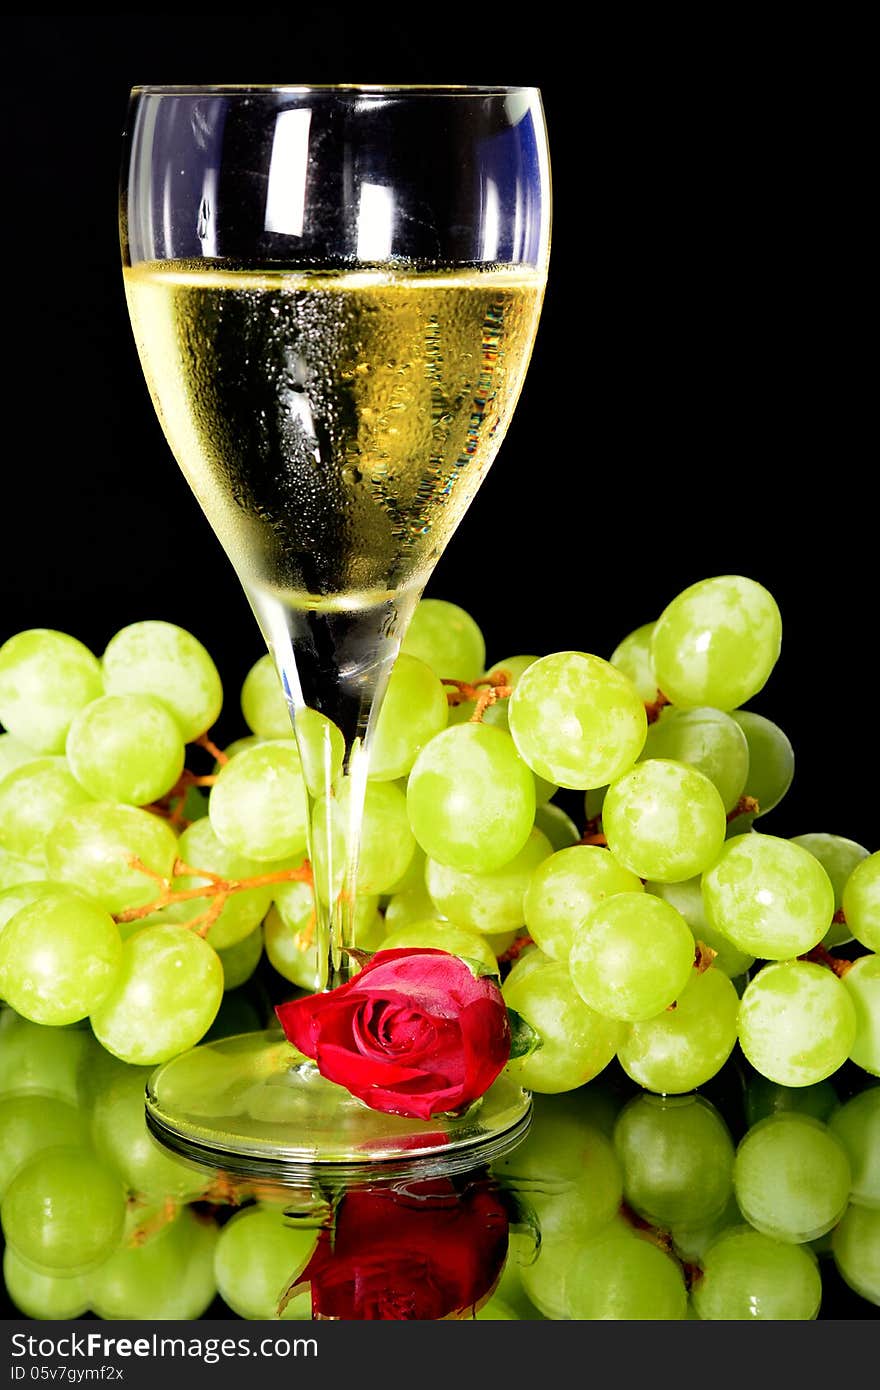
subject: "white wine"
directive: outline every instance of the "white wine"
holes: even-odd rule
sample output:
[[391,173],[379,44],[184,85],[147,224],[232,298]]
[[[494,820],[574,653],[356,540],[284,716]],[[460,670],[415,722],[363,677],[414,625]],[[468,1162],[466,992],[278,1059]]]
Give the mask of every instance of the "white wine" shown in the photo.
[[544,274],[512,266],[442,269],[396,265],[354,270],[239,269],[208,260],[144,263],[124,270],[128,306],[142,365],[170,447],[247,588],[275,595],[290,607],[351,607],[380,603],[396,591],[423,583],[478,488],[506,431],[531,355],[544,288]]

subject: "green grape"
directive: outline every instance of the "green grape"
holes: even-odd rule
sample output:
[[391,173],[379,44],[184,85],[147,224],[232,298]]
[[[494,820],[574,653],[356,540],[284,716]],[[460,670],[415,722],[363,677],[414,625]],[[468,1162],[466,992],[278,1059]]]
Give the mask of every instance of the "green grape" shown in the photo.
[[684,919],[671,906],[643,892],[622,892],[601,902],[586,919],[572,949],[569,962],[572,980],[579,995],[589,1007],[605,1017],[632,1023],[653,1018],[677,999],[690,980],[694,957],[694,940]]
[[0,649],[0,721],[9,733],[38,753],[62,753],[71,720],[79,710],[103,693],[100,663],[84,645],[67,634],[49,629],[32,629],[15,634]]
[[513,1152],[493,1164],[493,1172],[510,1184],[537,1216],[543,1246],[563,1240],[583,1240],[597,1233],[617,1215],[623,1195],[621,1164],[609,1139],[588,1119],[580,1102],[583,1092],[569,1097],[553,1096],[552,1101],[538,1093],[533,1099],[534,1115],[529,1133]]
[[510,932],[498,934],[490,933],[483,938],[491,950],[497,962],[501,957],[505,957],[510,948],[518,941],[525,943],[528,939],[524,932]]
[[706,1320],[813,1320],[817,1317],[822,1295],[822,1282],[815,1257],[804,1247],[780,1242],[746,1226],[736,1226],[722,1233],[704,1256],[702,1276],[693,1286],[692,1299],[699,1318]]
[[759,809],[755,815],[763,815],[776,807],[786,794],[793,780],[795,763],[792,745],[782,729],[766,717],[748,710],[733,710],[730,715],[740,726],[746,737],[749,754],[749,767],[744,794],[758,801]]
[[210,823],[217,837],[229,849],[256,861],[293,860],[301,858],[306,849],[308,818],[306,791],[299,754],[294,744],[284,740],[271,740],[256,745],[241,752],[220,770],[209,799]]
[[[225,764],[247,748],[255,747],[266,741],[264,738],[253,735],[248,735],[240,738],[227,745],[223,751],[224,756],[222,760],[215,760],[212,769],[213,775],[217,775]],[[286,741],[292,742],[294,737],[292,727]]]
[[[383,893],[406,872],[417,846],[408,819],[406,797],[394,783],[368,782],[364,802],[356,880],[358,894],[376,895]],[[331,800],[321,798],[316,802],[313,815],[312,853],[316,890],[322,901],[330,901],[342,891],[347,858],[346,841],[351,812],[352,781],[346,777]]]
[[580,1246],[572,1259],[564,1278],[563,1295],[567,1317],[576,1320],[681,1320],[686,1316],[687,1294],[682,1269],[678,1262],[654,1244],[619,1223],[612,1223],[604,1230]]
[[843,984],[854,1007],[856,1018],[856,1035],[850,1051],[852,1061],[869,1073],[880,1076],[880,956],[871,953],[856,960],[843,977]]
[[0,782],[10,772],[23,764],[34,761],[40,756],[38,752],[10,734],[0,732]]
[[564,1237],[541,1241],[535,1255],[533,1237],[514,1232],[510,1240],[510,1250],[516,1252],[518,1247],[522,1252],[519,1256],[519,1273],[521,1287],[526,1297],[543,1319],[563,1320],[569,1317],[565,1295],[565,1281],[571,1261],[575,1258],[581,1244],[578,1240]]
[[[403,875],[380,896],[388,900],[393,896],[407,892],[411,889],[420,888],[424,889],[426,857],[418,844]],[[399,783],[399,788],[405,796],[406,790],[406,783]]]
[[218,1243],[218,1227],[185,1208],[155,1236],[144,1244],[124,1245],[86,1279],[90,1304],[99,1318],[106,1320],[195,1320],[203,1316],[215,1297],[214,1257]]
[[824,1124],[809,1116],[792,1112],[782,1112],[764,1119],[750,1129],[738,1146],[734,1167],[734,1185],[737,1201],[744,1217],[754,1228],[775,1239],[799,1244],[817,1239],[835,1226],[847,1208],[851,1178],[850,1165],[844,1148]]
[[564,964],[536,958],[535,963],[524,961],[507,977],[502,990],[506,1005],[521,1015],[539,1035],[541,1045],[528,1056],[509,1063],[508,1070],[515,1079],[528,1089],[549,1093],[571,1090],[593,1079],[610,1062],[620,1043],[623,1031],[619,1023],[594,1011],[578,996]]
[[880,1211],[855,1204],[850,1206],[832,1235],[832,1251],[835,1263],[845,1282],[860,1295],[875,1305],[880,1305]]
[[850,1053],[856,1035],[856,1014],[850,995],[838,978],[824,967],[805,961],[792,960],[764,966],[750,982],[740,1001],[739,1038],[742,1050],[755,1069],[771,1080],[787,1086],[811,1085],[832,1075],[843,1063]]
[[507,1258],[496,1287],[495,1296],[500,1298],[515,1311],[518,1318],[525,1321],[544,1320],[544,1315],[531,1300],[525,1290],[523,1280],[524,1266],[535,1261],[535,1236],[533,1232],[519,1229],[515,1226],[510,1226]]
[[423,882],[392,896],[385,911],[385,921],[389,931],[429,918],[438,918],[442,916],[438,911]]
[[117,1172],[128,1190],[144,1200],[184,1202],[196,1199],[208,1185],[209,1178],[203,1170],[176,1157],[153,1138],[147,1127],[145,1116],[145,1088],[153,1068],[128,1066],[105,1053],[95,1079],[91,1115],[91,1141],[98,1157]]
[[566,963],[583,923],[594,908],[618,892],[643,892],[640,879],[618,863],[613,854],[598,846],[577,845],[557,852],[536,867],[527,886],[523,904],[525,923],[534,941],[547,955]]
[[105,650],[102,663],[105,688],[108,694],[141,694],[155,696],[172,711],[186,743],[195,740],[212,727],[220,712],[223,696],[221,680],[215,664],[202,644],[188,631],[167,622],[150,620],[131,624],[115,634]]
[[122,967],[112,990],[90,1018],[95,1035],[105,1048],[122,1060],[136,1065],[156,1064],[192,1047],[202,1038],[217,1013],[223,994],[223,970],[216,952],[202,938],[176,925],[159,925],[141,929],[123,943]]
[[240,699],[241,710],[247,726],[260,738],[274,740],[289,738],[292,732],[291,712],[272,656],[266,653],[251,667],[243,683]]
[[[791,838],[791,842],[805,849],[817,858],[827,873],[834,890],[834,902],[835,914],[842,908],[845,885],[856,866],[869,856],[866,848],[847,838],[823,833],[811,833]],[[828,950],[852,940],[852,933],[847,923],[833,923],[824,936],[822,943]]]
[[[308,932],[315,919],[315,901],[312,887],[307,882],[293,880],[276,884],[273,890],[275,907],[286,930],[294,934]],[[374,894],[358,894],[355,901],[352,930],[354,939],[353,944],[364,949],[374,949],[384,932],[385,924],[378,910],[379,897]]]
[[763,688],[780,654],[782,627],[778,606],[766,588],[743,576],[729,575],[699,581],[679,594],[664,610],[656,625],[651,644],[652,659],[659,687],[672,703],[679,707],[712,706],[724,711],[736,709]]
[[0,843],[8,853],[40,863],[44,863],[46,839],[61,817],[74,808],[91,800],[89,793],[74,779],[65,760],[59,757],[45,757],[23,765],[7,774],[0,783]]
[[85,1019],[108,995],[118,978],[122,960],[122,944],[118,928],[105,910],[79,895],[61,888],[20,909],[6,924],[0,942],[0,978],[6,1000],[21,1015],[36,1023],[57,1026]]
[[443,919],[429,918],[418,922],[408,924],[389,932],[382,943],[382,949],[417,948],[433,948],[447,951],[469,962],[475,962],[492,972],[497,972],[497,961],[493,950],[486,937],[475,931]]
[[408,775],[422,747],[447,726],[449,709],[444,688],[432,669],[417,658],[401,653],[394,665],[372,737],[369,755],[369,777],[374,780],[393,780]]
[[197,787],[191,785],[186,789],[180,809],[183,819],[191,823],[208,817],[208,796]]
[[246,982],[255,972],[263,954],[263,939],[262,928],[258,925],[248,936],[229,947],[218,952],[223,970],[224,984],[224,991],[229,991],[237,988]]
[[474,1318],[478,1320],[519,1320],[520,1315],[508,1304],[499,1298],[492,1296],[483,1304],[478,1307],[474,1313]]
[[533,663],[521,677],[508,705],[509,728],[521,757],[540,776],[565,788],[600,787],[620,776],[634,764],[644,745],[647,724],[644,706],[629,678],[597,656],[572,651],[551,654]]
[[721,1069],[736,1045],[739,997],[728,976],[711,967],[701,973],[695,970],[677,999],[675,1010],[666,1009],[653,1018],[633,1024],[618,1051],[619,1061],[628,1075],[647,1090],[667,1094],[680,1094],[702,1085]]
[[808,953],[822,938],[834,913],[834,890],[824,868],[811,853],[787,840],[752,832],[727,841],[714,865],[703,877],[703,902],[708,921],[743,951],[765,959],[780,960]]
[[23,1094],[0,1099],[0,1200],[18,1170],[34,1156],[45,1148],[60,1144],[78,1146],[87,1141],[86,1122],[77,1109],[65,1101],[41,1095]]
[[778,1084],[757,1073],[751,1073],[747,1080],[745,1098],[747,1124],[751,1127],[763,1119],[779,1113],[797,1112],[825,1122],[839,1103],[837,1094],[831,1082],[826,1079],[811,1085],[800,1087],[791,1087]]
[[725,812],[729,812],[736,806],[745,786],[749,765],[748,743],[742,729],[730,716],[719,710],[704,707],[681,711],[672,710],[667,717],[649,725],[641,759],[658,759],[673,760],[693,767],[712,782],[721,797]]
[[38,1272],[21,1259],[11,1247],[7,1246],[3,1255],[3,1278],[9,1298],[26,1317],[36,1320],[68,1320],[81,1317],[88,1309],[88,1295],[83,1275],[59,1276]]
[[533,773],[535,785],[536,807],[536,812],[538,807],[546,804],[556,793],[559,789],[558,785],[547,781],[541,777],[537,773]]
[[44,881],[47,876],[45,865],[36,863],[10,854],[0,846],[0,891],[4,891],[8,888],[18,886],[26,882],[35,882]]
[[736,1202],[732,1194],[721,1212],[704,1224],[678,1226],[673,1224],[669,1232],[673,1242],[675,1252],[681,1260],[693,1265],[701,1265],[707,1251],[722,1233],[734,1226],[745,1224]]
[[588,821],[601,820],[605,800],[609,787],[605,786],[600,788],[588,789],[585,794],[585,816]]
[[[235,1214],[221,1231],[214,1257],[214,1271],[219,1292],[225,1303],[240,1317],[251,1320],[273,1320],[279,1318],[278,1305],[286,1291],[304,1269],[314,1250],[317,1238],[315,1228],[291,1226],[280,1211],[263,1206],[253,1206]],[[304,1291],[304,1296],[295,1296],[280,1316],[286,1320],[309,1319],[311,1310],[308,1293]]]
[[541,832],[533,828],[523,848],[508,863],[489,873],[471,873],[428,859],[425,872],[427,889],[436,911],[459,925],[481,933],[496,934],[518,930],[524,923],[523,899],[534,872],[552,853],[550,843]]
[[[241,880],[265,874],[277,866],[251,859],[228,848],[217,836],[209,819],[204,818],[195,822],[184,831],[178,843],[178,858],[187,866],[206,870],[229,880]],[[226,950],[250,936],[266,914],[273,897],[273,885],[267,885],[230,894],[206,938],[215,950]],[[164,920],[185,923],[204,912],[210,905],[210,899],[199,898],[176,904],[166,910]],[[182,891],[209,884],[210,880],[204,876],[183,874],[175,877],[174,889]]]
[[702,880],[696,877],[690,880],[671,884],[648,881],[645,885],[647,891],[669,903],[684,917],[693,934],[695,941],[700,941],[715,952],[712,962],[713,966],[731,979],[739,977],[751,968],[755,961],[755,956],[740,950],[725,936],[707,921],[703,905]]
[[0,1213],[6,1241],[22,1259],[49,1273],[81,1273],[107,1258],[119,1243],[125,1221],[125,1194],[120,1178],[83,1147],[60,1145],[44,1149],[17,1171],[4,1196]]
[[548,839],[554,852],[577,845],[581,837],[576,824],[560,806],[551,804],[537,804],[534,824]]
[[305,783],[313,797],[324,795],[328,786],[335,786],[342,773],[345,756],[345,741],[341,731],[334,722],[317,710],[303,707],[296,714],[296,744],[299,752]]
[[701,773],[684,764],[660,758],[638,763],[631,771],[610,786],[602,809],[603,827],[609,847],[619,861],[642,878],[668,882],[685,881],[713,865],[725,840],[726,822],[724,806],[716,787]]
[[[540,658],[534,655],[521,655],[507,658],[488,667],[483,674],[485,679],[497,672],[504,671],[507,676],[507,685],[513,690],[524,672]],[[509,732],[508,708],[509,697],[498,700],[483,712],[483,721]]]
[[[263,924],[264,944],[271,965],[285,978],[311,992],[318,988],[319,973],[315,933],[316,919],[313,890],[306,882],[291,882],[276,886],[276,899]],[[378,909],[378,898],[373,895],[358,895],[355,904],[352,945],[372,952],[383,944],[386,923]]]
[[553,960],[533,944],[526,946],[514,962],[507,976],[505,984],[511,986],[518,985],[531,971],[541,967],[556,964]]
[[689,1096],[667,1099],[641,1094],[624,1106],[615,1125],[613,1143],[623,1171],[623,1191],[626,1201],[638,1215],[659,1228],[699,1227],[721,1216],[733,1192],[734,1147],[727,1127],[718,1110],[702,1097]]
[[415,839],[429,857],[463,871],[490,872],[509,862],[525,845],[534,821],[536,803],[533,774],[521,760],[508,733],[480,724],[450,726],[429,742],[419,755],[408,780],[407,803],[409,819]]
[[420,660],[431,668],[441,680],[448,678],[468,682],[476,681],[485,665],[485,641],[476,621],[464,610],[451,602],[427,598],[420,601],[415,610],[402,645],[403,652]]
[[628,634],[618,645],[610,658],[610,663],[625,674],[633,683],[641,700],[645,703],[653,703],[657,698],[658,686],[654,670],[651,649],[651,644],[656,623],[646,623]]
[[846,1151],[851,1167],[851,1199],[854,1203],[880,1209],[880,1086],[874,1085],[851,1098],[833,1112],[828,1122],[829,1129]]
[[44,881],[24,882],[18,885],[4,889],[0,894],[0,936],[6,924],[20,909],[57,890],[60,885]]
[[79,1102],[79,1073],[90,1044],[89,1032],[76,1029],[61,1029],[39,1025],[20,1017],[11,1009],[0,1009],[0,1095],[31,1094],[55,1097],[76,1106]]
[[140,806],[157,801],[175,786],[184,767],[185,751],[183,739],[175,718],[161,700],[145,695],[107,695],[89,704],[74,717],[67,737],[66,754],[70,768],[78,783],[93,797],[100,800],[117,801]]
[[112,914],[147,905],[156,899],[159,891],[155,876],[170,879],[177,852],[177,838],[168,823],[146,810],[107,802],[95,802],[76,808],[58,821],[46,843],[46,859],[50,877],[91,897]]
[[[305,990],[313,992],[319,988],[320,974],[313,928],[310,935],[295,932],[282,918],[277,907],[273,905],[266,917],[263,926],[263,935],[266,954],[272,967],[283,977]],[[311,891],[307,885],[299,885],[308,891],[309,905],[305,915],[306,922],[313,917],[313,901]]]
[[856,866],[846,883],[843,895],[843,908],[849,930],[855,938],[873,952],[880,952],[880,850],[871,855]]

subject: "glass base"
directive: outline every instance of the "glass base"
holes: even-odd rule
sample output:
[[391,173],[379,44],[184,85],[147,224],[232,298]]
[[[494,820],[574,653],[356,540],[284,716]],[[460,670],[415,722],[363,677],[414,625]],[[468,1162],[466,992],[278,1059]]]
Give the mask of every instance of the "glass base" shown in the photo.
[[385,1114],[367,1107],[342,1087],[325,1079],[281,1034],[275,1030],[235,1036],[202,1045],[163,1064],[149,1080],[146,1099],[147,1121],[154,1135],[174,1152],[238,1175],[290,1178],[334,1175],[349,1182],[367,1178],[461,1172],[496,1159],[520,1143],[531,1121],[531,1096],[504,1074],[462,1116],[438,1116],[426,1121]]

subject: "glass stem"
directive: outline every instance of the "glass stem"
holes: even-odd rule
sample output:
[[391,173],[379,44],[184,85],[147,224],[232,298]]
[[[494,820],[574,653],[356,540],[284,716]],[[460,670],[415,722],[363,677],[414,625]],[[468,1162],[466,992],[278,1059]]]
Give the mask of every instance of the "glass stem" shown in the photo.
[[421,585],[378,603],[354,608],[297,608],[265,590],[248,589],[248,596],[281,679],[290,710],[307,789],[309,817],[308,853],[314,872],[318,990],[334,988],[349,979],[353,962],[346,949],[355,945],[354,928],[358,869],[371,737],[395,659],[421,591]]

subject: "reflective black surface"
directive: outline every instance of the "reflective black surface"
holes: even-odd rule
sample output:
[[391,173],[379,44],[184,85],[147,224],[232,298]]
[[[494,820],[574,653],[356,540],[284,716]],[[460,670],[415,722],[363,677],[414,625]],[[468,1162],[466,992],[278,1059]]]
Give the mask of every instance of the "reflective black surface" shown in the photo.
[[[85,1029],[43,1029],[4,1010],[0,1020],[0,1187],[6,1232],[4,1316],[166,1319],[235,1318],[438,1319],[642,1319],[696,1317],[706,1288],[707,1251],[737,1229],[753,1232],[734,1285],[753,1282],[748,1313],[729,1303],[724,1317],[812,1318],[811,1289],[821,1289],[820,1318],[876,1318],[880,1253],[880,1086],[851,1066],[816,1086],[787,1091],[756,1075],[738,1053],[699,1094],[664,1099],[639,1090],[613,1062],[595,1082],[565,1095],[536,1097],[531,1130],[507,1155],[464,1171],[388,1175],[380,1166],[354,1187],[340,1181],[272,1181],[181,1158],[160,1146],[145,1127],[142,1093],[149,1071],[110,1058]],[[122,1227],[103,1253],[94,1242],[98,1219],[83,1190],[81,1219],[59,1244],[65,1198],[52,1204],[52,1154],[63,1158],[67,1174],[103,1172],[118,1194]],[[215,1030],[219,1034],[263,1013],[269,1001],[264,980],[228,994]],[[58,1266],[40,1268],[33,1254],[40,1240]],[[47,1175],[28,1190],[28,1172],[48,1158]],[[766,1276],[767,1253],[790,1274]],[[77,1266],[79,1240],[86,1264]]]

